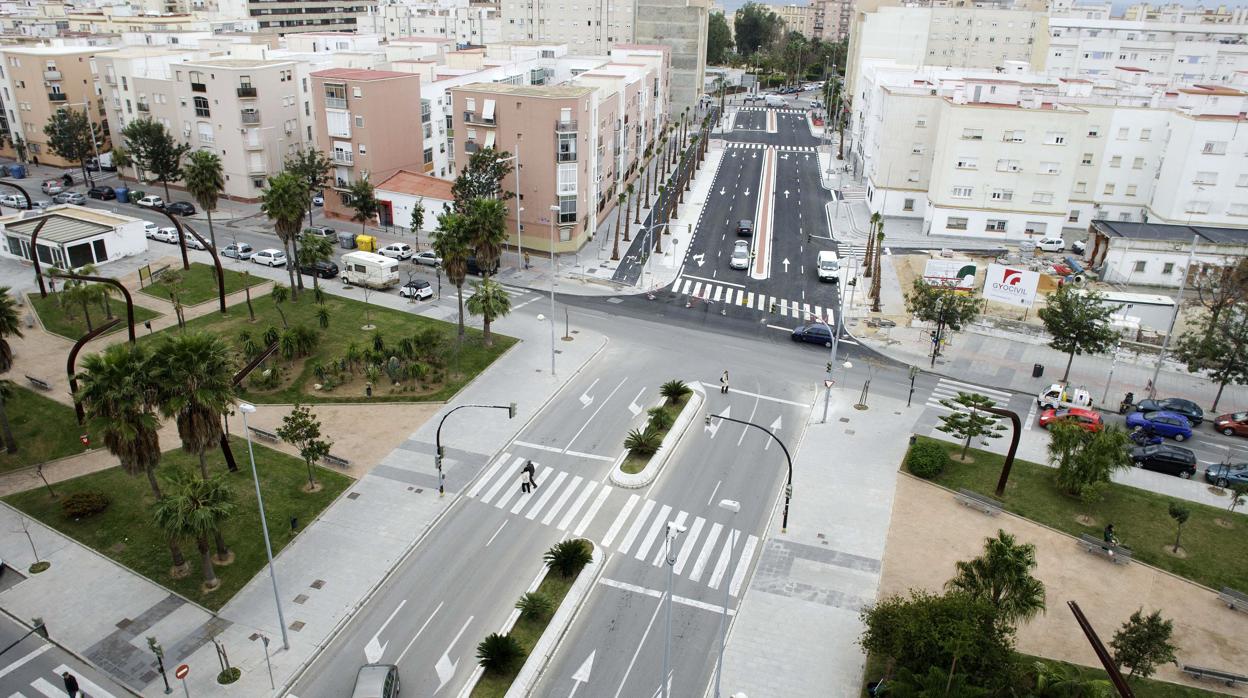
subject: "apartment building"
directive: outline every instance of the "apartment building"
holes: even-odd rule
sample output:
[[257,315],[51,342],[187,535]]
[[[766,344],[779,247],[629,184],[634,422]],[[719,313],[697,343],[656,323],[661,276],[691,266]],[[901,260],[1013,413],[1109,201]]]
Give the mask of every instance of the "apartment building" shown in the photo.
[[179,132],[180,112],[173,84],[173,66],[209,56],[207,52],[187,48],[183,49],[158,46],[121,48],[97,57],[98,70],[102,78],[102,96],[108,108],[112,142],[124,143],[121,132],[132,120],[149,118],[159,122],[175,134]]
[[1070,77],[1092,77],[1111,76],[1115,70],[1131,69],[1145,73],[1144,81],[1160,86],[1174,86],[1202,82],[1227,82],[1236,71],[1248,69],[1248,23],[1198,24],[1152,20],[1090,19],[1079,17],[1051,17],[1049,21],[1049,35],[1047,51],[1043,58],[1043,70],[1052,75]]
[[[76,165],[48,151],[44,127],[55,112],[64,109],[85,110],[92,122],[100,125],[105,135],[109,130],[107,111],[100,85],[96,59],[111,52],[111,48],[87,47],[31,47],[0,47],[0,91],[3,97],[4,124],[0,124],[0,130],[8,132],[10,140],[19,136],[26,142],[28,158],[39,163],[63,166]],[[103,150],[107,148],[106,142],[99,144]]]
[[784,23],[786,31],[799,32],[806,37],[811,38],[815,36],[816,16],[816,5],[783,4],[785,5],[770,5],[769,7]]
[[298,33],[333,30],[353,31],[376,5],[375,0],[246,0],[246,14],[258,21],[258,33],[285,35]]
[[404,3],[392,2],[378,6],[375,12],[370,12],[367,21],[361,21],[367,30],[384,36],[389,39],[414,35],[437,36],[453,40],[457,46],[486,45],[504,40],[502,21],[498,5],[471,3],[467,0],[457,0],[451,3]]
[[1229,7],[1222,5],[1214,9],[1206,8],[1200,5],[1188,6],[1176,3],[1161,5],[1153,5],[1149,3],[1141,3],[1125,7],[1122,18],[1130,20],[1157,21],[1188,24],[1239,24],[1248,23],[1248,12],[1242,7]]
[[[314,119],[313,133],[316,146],[330,157],[334,168],[331,178],[332,192],[326,191],[324,210],[328,215],[348,219],[354,215],[347,190],[352,183],[366,177],[376,185],[402,169],[429,174],[435,166],[432,150],[436,145],[424,137],[421,129],[413,127],[413,118],[419,112],[422,126],[431,125],[432,117],[429,111],[421,109],[421,75],[417,73],[377,70],[331,69],[311,73],[311,85]],[[384,206],[380,214],[381,224],[407,225],[405,220],[393,220],[394,211]]]

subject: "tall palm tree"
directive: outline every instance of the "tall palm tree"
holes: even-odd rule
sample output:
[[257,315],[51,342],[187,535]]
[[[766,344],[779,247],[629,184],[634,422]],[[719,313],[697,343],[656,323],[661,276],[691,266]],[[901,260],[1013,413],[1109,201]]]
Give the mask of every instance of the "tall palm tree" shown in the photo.
[[184,451],[198,455],[202,477],[207,478],[206,452],[219,444],[222,435],[221,420],[232,406],[235,396],[233,381],[235,366],[232,350],[219,336],[201,331],[175,334],[167,338],[155,353],[159,356],[156,379],[160,388],[157,399],[161,412],[167,417],[175,419]]
[[182,171],[182,176],[185,188],[206,212],[211,242],[214,248],[216,247],[215,234],[211,214],[217,205],[219,197],[224,188],[223,167],[220,157],[211,151],[201,150],[189,153]]
[[204,591],[215,590],[220,584],[213,565],[214,561],[209,543],[209,536],[221,539],[220,528],[235,512],[232,492],[220,476],[210,479],[204,479],[186,474],[178,473],[170,478],[172,486],[170,494],[165,498],[157,502],[153,509],[153,520],[171,538],[194,538],[200,555]]
[[616,224],[614,234],[613,250],[611,258],[612,261],[618,261],[620,258],[619,253],[620,231],[622,219],[622,214],[626,200],[626,193],[621,193],[617,195],[617,213]]
[[[651,172],[651,165],[653,161],[654,145],[653,140],[646,148],[644,152],[644,160],[643,169],[645,177],[645,181],[643,189],[645,193],[645,207],[650,207],[650,199],[652,195]],[[639,217],[641,206],[639,202],[637,217],[638,215],[637,223],[641,223]]]
[[93,323],[90,310],[90,306],[95,302],[96,293],[88,282],[72,279],[66,279],[63,283],[60,298],[62,304],[70,306],[77,306],[82,310],[87,327],[87,332],[93,331]]
[[629,216],[629,213],[632,208],[632,204],[634,197],[634,183],[629,183],[625,189],[625,193],[627,194],[627,202],[624,208],[624,216],[626,223]]
[[466,215],[453,212],[448,212],[439,216],[437,229],[431,234],[433,251],[442,259],[441,265],[451,283],[457,288],[459,312],[458,336],[462,337],[465,333],[462,288],[467,272],[467,260],[471,252],[468,235],[468,223]]
[[[311,266],[318,263],[328,261],[333,255],[333,243],[327,238],[316,236],[306,236],[301,241],[298,251],[298,263],[299,267]],[[314,289],[319,289],[319,274],[313,273]]]
[[872,274],[872,258],[874,247],[876,229],[878,224],[882,223],[882,215],[878,212],[874,212],[869,221],[869,229],[867,235],[868,240],[864,258],[865,277],[870,278]]
[[[289,258],[296,259],[292,247],[301,229],[305,203],[309,195],[304,180],[295,174],[288,172],[282,172],[268,179],[269,186],[261,194],[261,211],[272,221],[276,233],[281,240]],[[292,302],[297,302],[297,284],[295,276],[295,264],[287,264],[292,292]]]
[[870,295],[873,300],[872,312],[880,312],[881,278],[881,270],[882,256],[881,252],[885,235],[881,229],[876,235],[876,248],[874,258],[874,273]]
[[497,267],[507,238],[506,227],[506,205],[502,199],[478,198],[469,202],[467,215],[469,243],[475,255],[479,268],[489,273]]
[[996,607],[1004,619],[1012,623],[1021,620],[1029,620],[1045,610],[1045,585],[1030,574],[1036,565],[1034,544],[1019,544],[1013,535],[999,529],[996,538],[986,538],[983,556],[967,561],[960,561],[955,564],[956,575],[945,584],[947,589],[963,592],[975,598],[986,600]]
[[510,298],[503,286],[487,276],[476,287],[474,292],[467,302],[469,313],[482,316],[484,345],[488,347],[492,346],[491,323],[496,319],[507,315],[510,311]]
[[[9,337],[23,337],[20,327],[20,321],[14,300],[10,295],[10,287],[0,287],[0,376],[12,369],[13,361],[12,348],[8,341]],[[17,452],[18,447],[12,433],[7,416],[6,403],[6,397],[5,393],[0,393],[0,428],[6,453],[13,454]]]
[[[132,476],[145,475],[156,500],[164,497],[156,476],[161,454],[158,433],[160,425],[155,406],[157,391],[153,355],[147,344],[122,343],[110,346],[102,353],[88,355],[83,359],[81,370],[77,376],[78,390],[75,396],[82,405],[89,424],[98,433],[102,434],[105,448],[118,459],[124,472]],[[176,578],[186,575],[187,564],[176,539],[172,537],[167,540],[173,563],[172,575]]]

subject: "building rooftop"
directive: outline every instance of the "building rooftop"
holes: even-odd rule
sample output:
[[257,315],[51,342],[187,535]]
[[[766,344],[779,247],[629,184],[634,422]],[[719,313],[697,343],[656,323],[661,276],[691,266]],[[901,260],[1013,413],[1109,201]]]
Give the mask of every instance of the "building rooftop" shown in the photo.
[[442,43],[453,44],[455,40],[442,37],[430,36],[412,35],[414,36],[398,37],[389,40],[390,43]]
[[1223,86],[1202,84],[1196,84],[1191,87],[1185,88],[1181,88],[1177,91],[1184,93],[1189,94],[1224,96],[1242,96],[1246,93],[1236,89]]
[[21,212],[15,215],[0,218],[0,224],[7,233],[29,236],[41,221],[47,220],[39,235],[39,240],[63,244],[109,231],[123,224],[138,219],[111,214],[107,212],[72,205],[54,207],[43,213]]
[[417,77],[416,73],[380,70],[337,68],[312,72],[310,76],[325,78],[357,81],[361,82],[401,78],[408,78]]
[[137,45],[122,47],[108,53],[108,57],[120,59],[134,59],[151,58],[165,56],[175,56],[198,53],[203,50],[188,47],[172,46],[161,46]]
[[452,191],[453,182],[407,170],[400,169],[394,174],[375,187],[379,192],[383,191],[430,198],[445,201],[450,201],[454,199]]
[[41,56],[54,56],[99,53],[115,51],[113,47],[93,46],[0,46],[0,50],[7,54]]
[[1211,244],[1248,245],[1248,229],[1205,226],[1171,225],[1135,222],[1114,221],[1097,219],[1090,224],[1106,237],[1139,240],[1168,241],[1185,244],[1189,243],[1195,235]]
[[511,95],[553,98],[566,98],[586,96],[593,92],[594,88],[586,86],[572,85],[539,86],[519,85],[511,85],[499,83],[470,83],[456,89],[469,90],[486,93],[494,93]]
[[213,59],[198,60],[187,63],[191,65],[222,68],[246,69],[295,63],[291,60],[273,59],[250,59],[228,58],[211,58]]

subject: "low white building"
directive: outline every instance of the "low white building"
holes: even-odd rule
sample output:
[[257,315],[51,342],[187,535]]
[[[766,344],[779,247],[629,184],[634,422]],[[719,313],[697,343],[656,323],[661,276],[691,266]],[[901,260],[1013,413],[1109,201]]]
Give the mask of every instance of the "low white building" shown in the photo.
[[388,216],[393,225],[403,228],[410,228],[413,209],[417,206],[424,208],[423,230],[430,231],[436,229],[438,216],[450,209],[453,203],[452,186],[451,181],[407,170],[400,170],[376,186],[375,195],[383,211],[382,221]]
[[1088,266],[1098,272],[1102,280],[1112,283],[1178,287],[1183,279],[1194,240],[1196,246],[1192,271],[1185,272],[1189,282],[1199,275],[1236,263],[1248,256],[1248,230],[1205,226],[1165,225],[1098,220],[1094,220],[1089,227],[1089,243],[1087,247]]
[[146,252],[148,247],[144,231],[144,220],[74,205],[52,206],[44,211],[23,211],[15,215],[0,217],[0,255],[21,260],[31,260],[31,234],[41,225],[36,243],[41,264],[65,269],[81,267],[90,264],[97,266],[122,258]]

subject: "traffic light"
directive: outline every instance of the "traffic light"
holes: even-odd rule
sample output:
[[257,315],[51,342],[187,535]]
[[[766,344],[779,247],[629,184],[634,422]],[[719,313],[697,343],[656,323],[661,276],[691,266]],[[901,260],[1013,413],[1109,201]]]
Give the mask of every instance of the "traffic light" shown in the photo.
[[508,407],[509,419],[514,418],[517,412],[517,403],[511,402]]
[[833,372],[832,371],[832,361],[831,363],[830,361],[826,363],[826,366],[825,371],[829,373]]

